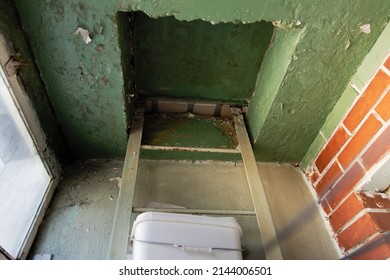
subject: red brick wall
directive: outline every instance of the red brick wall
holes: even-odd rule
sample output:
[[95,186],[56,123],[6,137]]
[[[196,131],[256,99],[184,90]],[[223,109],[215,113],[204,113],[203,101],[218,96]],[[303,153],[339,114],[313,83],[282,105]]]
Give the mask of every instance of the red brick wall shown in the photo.
[[338,125],[306,172],[309,180],[316,192],[333,231],[335,237],[346,258],[357,259],[386,259],[390,257],[390,200],[388,195],[362,192],[357,189],[359,183],[376,164],[390,153],[390,56],[378,70],[373,78],[363,91],[356,99],[346,116]]

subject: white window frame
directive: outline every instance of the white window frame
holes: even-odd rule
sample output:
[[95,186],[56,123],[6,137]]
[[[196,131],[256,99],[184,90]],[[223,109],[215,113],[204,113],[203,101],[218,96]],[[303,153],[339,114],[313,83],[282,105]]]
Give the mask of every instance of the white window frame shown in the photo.
[[[30,227],[28,233],[18,254],[16,259],[26,259],[37,232],[40,224],[42,221],[60,177],[61,170],[58,162],[53,153],[47,145],[47,141],[44,133],[41,127],[39,120],[30,100],[24,92],[22,84],[16,73],[7,72],[7,65],[10,61],[14,52],[6,41],[2,34],[0,34],[0,66],[3,70],[5,77],[8,82],[8,86],[9,92],[24,123],[26,128],[30,135],[34,144],[35,148],[41,159],[51,179],[51,180]],[[0,259],[10,258],[7,252],[2,252],[0,247]],[[44,150],[46,154],[42,154]]]

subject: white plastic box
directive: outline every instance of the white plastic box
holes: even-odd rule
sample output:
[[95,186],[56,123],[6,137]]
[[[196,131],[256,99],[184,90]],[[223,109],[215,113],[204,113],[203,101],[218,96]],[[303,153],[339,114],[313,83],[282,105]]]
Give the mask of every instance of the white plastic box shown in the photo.
[[156,212],[145,212],[138,216],[133,225],[131,236],[132,242],[132,259],[139,260],[214,260],[230,259],[235,260],[242,259],[242,253],[240,240],[242,233],[241,228],[234,218],[201,216],[182,214],[176,214]]

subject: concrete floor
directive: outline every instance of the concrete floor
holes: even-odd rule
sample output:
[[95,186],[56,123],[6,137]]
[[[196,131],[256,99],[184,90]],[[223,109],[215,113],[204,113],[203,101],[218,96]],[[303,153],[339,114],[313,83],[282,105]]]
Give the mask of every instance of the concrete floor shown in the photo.
[[271,163],[258,163],[258,168],[266,193],[268,202],[274,223],[282,253],[284,259],[338,259],[340,255],[335,242],[331,236],[312,194],[300,170],[289,165],[283,165]]
[[118,188],[117,184],[122,172],[123,161],[109,160],[88,160],[90,161],[76,163],[65,171],[54,195],[46,215],[31,249],[29,258],[31,258],[36,254],[52,254],[52,259],[106,259],[113,219],[115,211]]
[[[171,204],[184,207],[188,209],[206,210],[233,210],[252,211],[254,210],[249,190],[245,182],[245,173],[242,165],[229,162],[200,162],[194,163],[186,161],[177,162],[173,161],[166,161],[144,160],[140,162],[137,180],[136,190],[134,200],[134,207],[144,207],[151,203]],[[255,215],[233,215],[242,228],[243,234],[241,242],[244,249],[243,257],[247,259],[265,259],[265,254],[262,248],[262,244],[258,227]]]
[[[118,179],[120,179],[123,162],[112,160],[90,160],[75,164],[65,172],[52,201],[46,217],[40,229],[30,253],[30,258],[37,254],[52,254],[53,259],[106,259],[118,191]],[[242,164],[218,162],[202,162],[198,163],[166,161],[140,160],[134,203],[134,207],[143,207],[158,203],[166,203],[182,206],[190,209],[213,210],[253,210],[251,199],[245,179],[245,174]],[[311,193],[298,169],[287,165],[269,164],[257,164],[261,174],[277,232],[284,259],[337,259],[339,255]],[[238,215],[234,216],[243,229],[242,245],[245,250],[244,259],[265,259],[255,215]],[[137,214],[132,214],[133,221]]]

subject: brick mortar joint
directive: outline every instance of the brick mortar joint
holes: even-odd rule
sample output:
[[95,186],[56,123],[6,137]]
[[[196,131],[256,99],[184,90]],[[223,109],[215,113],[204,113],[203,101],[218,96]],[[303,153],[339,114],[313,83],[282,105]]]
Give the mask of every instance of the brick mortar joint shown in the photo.
[[[361,157],[368,149],[380,136],[386,129],[390,124],[390,122],[387,122],[379,128],[379,129],[375,134],[363,148],[355,157],[353,161],[345,169],[339,164],[338,160],[339,155],[343,152],[345,148],[350,142],[371,114],[372,108],[363,119],[355,130],[354,134],[346,140],[346,141],[343,145],[335,155],[329,162],[318,178],[317,183],[321,180],[334,163],[338,163],[343,173],[333,185],[334,187],[340,179],[355,163],[359,161]],[[309,166],[314,165],[316,160],[313,160],[312,164]],[[320,153],[317,155],[317,159],[323,150],[323,148]],[[326,196],[332,188],[324,195]],[[366,172],[365,168],[362,169]]]
[[348,257],[348,255],[352,255],[357,252],[363,247],[379,236],[380,236],[381,233],[379,232],[375,232],[370,236],[362,240],[354,246],[349,249],[346,252],[343,248],[339,248],[343,251],[343,255],[346,257]]
[[[346,131],[349,136],[347,140],[336,154],[321,173],[317,182],[319,181],[330,167],[333,160],[338,157],[339,154],[343,151],[346,146],[356,134],[363,125],[370,115],[373,115],[382,125],[382,126],[387,124],[384,121],[375,110],[379,103],[383,100],[386,95],[390,90],[390,83],[380,95],[376,101],[371,107],[370,109],[355,129],[353,133],[350,132],[344,124],[344,121],[347,115],[349,114],[356,104],[356,103],[360,98],[360,96],[357,96],[351,106],[347,111],[343,119],[340,120],[340,121],[330,136],[326,140],[321,130],[319,133],[325,140],[325,142],[316,156],[312,161],[308,168],[312,165],[315,165],[315,163],[321,154],[327,146],[337,132],[340,127],[341,127]],[[378,69],[377,73],[380,70]]]
[[[315,163],[319,156],[326,146],[331,138],[333,137],[339,127],[341,126],[345,129],[349,136],[352,136],[352,133],[347,129],[343,123],[346,117],[366,90],[381,69],[385,74],[389,75],[390,72],[384,65],[384,63],[390,58],[389,54],[383,61],[377,69],[372,76],[365,84],[362,88],[361,90],[355,85],[350,80],[349,86],[351,86],[358,94],[355,98],[348,110],[347,109],[345,113],[338,124],[335,128],[331,135],[326,139],[323,134],[322,129],[318,132],[323,138],[326,141],[321,148],[317,154],[312,160],[308,167],[305,169],[309,169],[311,164]],[[378,100],[382,100],[383,96],[382,97],[383,93],[382,93]],[[376,107],[375,104],[373,106],[368,113],[373,109],[373,107]],[[381,68],[385,68],[388,72],[382,70],[384,69]],[[357,129],[356,127],[355,132]]]

